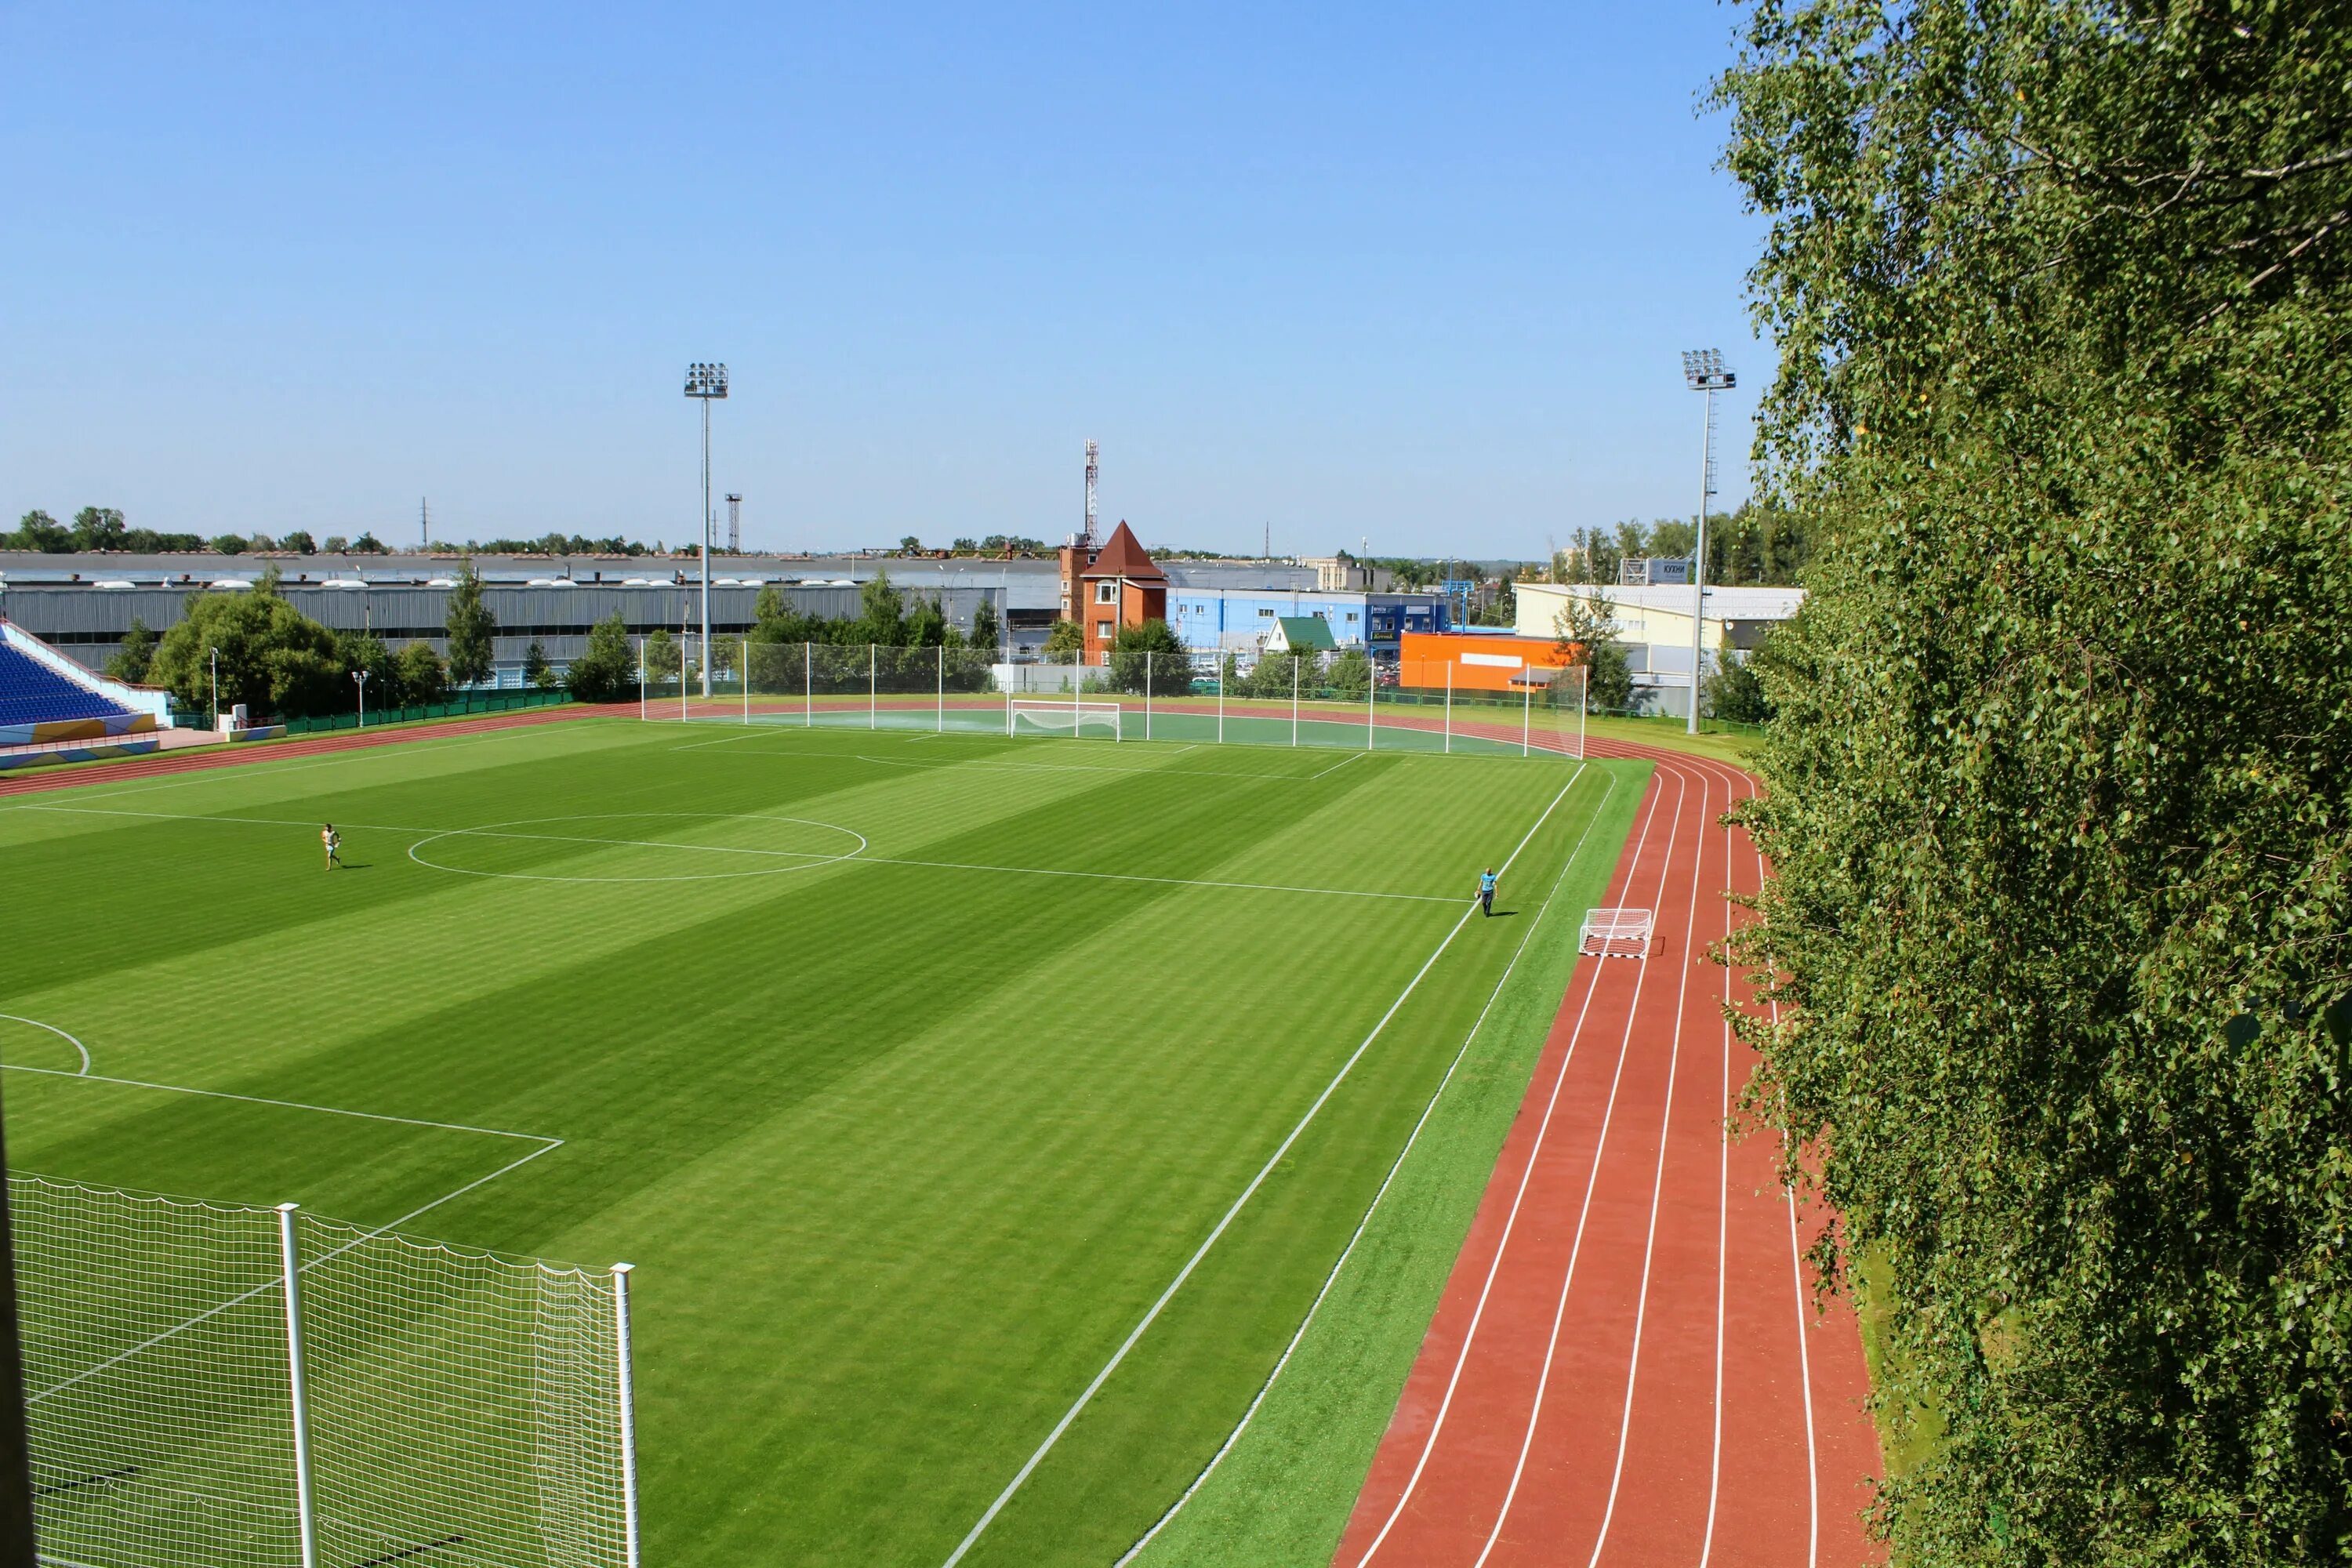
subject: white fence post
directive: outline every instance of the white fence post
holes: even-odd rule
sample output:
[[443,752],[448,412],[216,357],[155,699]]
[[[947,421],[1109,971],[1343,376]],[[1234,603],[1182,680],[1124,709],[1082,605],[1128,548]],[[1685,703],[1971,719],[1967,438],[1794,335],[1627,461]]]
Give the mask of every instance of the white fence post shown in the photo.
[[1149,742],[1152,738],[1152,693],[1154,653],[1147,649],[1146,661],[1146,739]]
[[625,1568],[639,1568],[640,1557],[631,1328],[628,1285],[633,1265],[623,1261],[613,1266],[618,1411]]
[[1451,748],[1451,713],[1454,682],[1454,659],[1450,655],[1446,664],[1446,680],[1444,715],[1444,751],[1450,755]]
[[813,727],[813,644],[804,643],[804,728]]
[[302,1349],[295,1216],[298,1205],[289,1202],[278,1208],[295,1472],[299,1552],[301,1568],[316,1568],[317,1552],[314,1493],[310,1465],[308,1400]]
[[1299,706],[1302,660],[1295,650],[1290,656],[1294,672],[1293,728],[1291,744],[1295,748],[1299,744]]
[[877,688],[877,676],[878,665],[878,646],[869,643],[869,731],[878,728]]
[[640,686],[640,718],[642,722],[648,718],[646,663],[644,637],[639,637],[638,643]]
[[751,643],[749,634],[745,634],[742,640],[741,663],[740,671],[742,697],[743,722],[748,726],[751,721],[750,701]]
[[[1377,661],[1372,652],[1368,635],[1365,645],[1368,674],[1367,751],[1375,750],[1376,726],[1376,698],[1378,679]],[[1400,680],[1402,676],[1402,663],[1400,668]]]
[[944,733],[944,643],[937,650],[938,670],[938,712],[934,733]]
[[1225,719],[1224,713],[1225,700],[1225,656],[1221,648],[1218,654],[1217,673],[1218,700],[1217,727],[1217,738],[1219,744],[1224,742]]
[[1531,721],[1531,703],[1532,683],[1523,678],[1523,722],[1522,752],[1523,758],[1528,755]]

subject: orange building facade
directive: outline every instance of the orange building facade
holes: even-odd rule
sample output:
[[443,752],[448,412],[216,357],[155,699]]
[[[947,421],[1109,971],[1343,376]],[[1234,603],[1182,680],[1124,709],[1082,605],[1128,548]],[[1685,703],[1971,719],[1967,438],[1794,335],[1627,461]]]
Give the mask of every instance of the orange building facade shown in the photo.
[[1557,671],[1568,666],[1570,654],[1556,638],[1462,633],[1406,633],[1401,639],[1400,686],[1410,689],[1508,691],[1515,694],[1529,685],[1547,686]]
[[1078,622],[1084,637],[1084,663],[1092,666],[1107,665],[1118,630],[1153,619],[1167,620],[1168,579],[1122,521],[1097,552],[1069,544],[1059,551],[1062,617]]

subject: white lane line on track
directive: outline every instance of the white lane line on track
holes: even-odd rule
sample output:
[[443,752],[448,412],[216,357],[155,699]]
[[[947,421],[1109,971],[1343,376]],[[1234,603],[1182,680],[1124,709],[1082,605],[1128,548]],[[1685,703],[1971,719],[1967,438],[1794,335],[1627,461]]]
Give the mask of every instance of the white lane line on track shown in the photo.
[[[16,1022],[47,1031],[66,1040],[74,1047],[79,1057],[80,1066],[78,1073],[65,1076],[89,1076],[92,1065],[90,1053],[79,1039],[61,1028],[37,1019],[19,1016],[0,1014],[0,1019]],[[33,1069],[37,1070],[54,1071],[58,1069]]]
[[[462,837],[526,839],[587,845],[664,848],[818,861],[822,864],[894,866],[1014,875],[1073,878],[1190,887],[1455,905],[1460,900],[1446,896],[1202,879],[1184,879],[1076,869],[939,861],[856,853],[848,856],[660,841],[520,833],[496,828],[430,828],[412,826],[348,823],[343,826],[355,831],[420,835],[425,837]],[[295,827],[314,826],[310,819],[278,819],[199,813],[173,813],[23,803],[15,809],[68,814],[125,816],[145,819]],[[803,822],[806,819],[769,816],[764,814],[616,812],[594,815],[616,817],[656,815]]]
[[1304,1339],[1419,1138],[1542,921],[1567,875],[1580,858],[1591,830],[1613,793],[1617,779],[1612,775],[1570,855],[1563,862],[1549,892],[1424,1107],[1368,1205],[1348,1244],[1339,1254],[1287,1344],[1230,1434],[1195,1479],[1154,1524],[1115,1563],[1113,1568],[1126,1568],[1176,1516],[1208,1480],[1242,1437]]
[[[1708,1501],[1698,1568],[1709,1568],[1720,1494],[1725,1366],[1729,1176],[1731,1028],[1727,1012],[1722,1021],[1718,1162],[1718,1233],[1714,1382]],[[1724,828],[1726,892],[1730,890],[1735,831],[1727,824]],[[1726,778],[1727,800],[1735,810],[1739,800],[1737,777]],[[1727,896],[1724,901],[1724,939],[1727,942],[1733,927],[1732,905]],[[1729,973],[1726,969],[1723,999],[1727,1005],[1729,994]]]
[[[1411,1474],[1381,1529],[1358,1560],[1357,1568],[1371,1563],[1407,1509],[1440,1441],[1468,1362],[1552,1123],[1606,961],[1596,959],[1587,969],[1587,991],[1559,1065],[1535,1136],[1438,1408]],[[1612,1121],[1618,1089],[1648,959],[1640,962],[1622,1037],[1572,1243],[1567,1278],[1571,1280]],[[1655,774],[1632,865],[1637,870],[1664,795],[1663,774]],[[1670,869],[1684,787],[1678,783],[1677,800],[1659,871],[1660,889]],[[1629,869],[1627,883],[1630,887],[1635,872]]]
[[[1604,1549],[1621,1489],[1641,1363],[1641,1351],[1654,1269],[1655,1239],[1674,1112],[1674,1094],[1678,1080],[1679,1055],[1699,912],[1699,897],[1711,780],[1701,784],[1700,825],[1694,837],[1688,921],[1685,929],[1666,1085],[1635,1321],[1621,1415],[1619,1441],[1601,1526],[1589,1562],[1597,1566]],[[1517,1489],[1518,1475],[1515,1472],[1512,1491],[1497,1519],[1486,1548],[1476,1562],[1482,1568],[1503,1528]],[[1531,1445],[1537,1420],[1531,1415],[1526,1443]],[[1524,1466],[1528,1446],[1523,1446],[1520,1464]]]
[[[953,1568],[970,1551],[1103,1386],[1357,1065],[1478,909],[1474,899],[1369,1033],[1327,1084],[1119,1346],[945,1561],[941,1568]],[[1506,872],[1572,788],[1584,769],[1580,765],[1504,860],[1500,869]]]

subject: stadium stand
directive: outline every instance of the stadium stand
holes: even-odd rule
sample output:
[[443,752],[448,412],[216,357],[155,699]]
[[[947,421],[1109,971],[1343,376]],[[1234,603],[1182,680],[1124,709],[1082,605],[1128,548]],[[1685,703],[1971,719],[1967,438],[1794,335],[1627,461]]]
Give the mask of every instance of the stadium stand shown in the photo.
[[128,686],[88,671],[15,626],[0,618],[0,747],[106,737],[152,731],[169,722],[164,693],[148,689]]
[[7,644],[0,642],[0,726],[97,718],[126,713],[128,710],[89,688],[72,681]]

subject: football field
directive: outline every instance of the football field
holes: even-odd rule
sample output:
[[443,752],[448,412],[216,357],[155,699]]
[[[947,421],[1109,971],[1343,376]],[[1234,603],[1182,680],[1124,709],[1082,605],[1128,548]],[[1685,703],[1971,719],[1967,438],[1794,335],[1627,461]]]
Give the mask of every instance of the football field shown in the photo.
[[[1559,984],[1513,966],[1538,916],[1572,924],[1615,864],[1646,763],[823,729],[741,729],[590,719],[14,797],[0,808],[0,1045],[11,1166],[56,1179],[306,1210],[503,1252],[635,1266],[635,1379],[647,1563],[1097,1564],[1112,1562],[1183,1493],[1255,1398],[1499,987],[1551,985],[1507,1014],[1539,1037]],[[1507,868],[1497,920],[1480,919],[1470,895],[1485,865]],[[1374,1436],[1403,1378],[1363,1391]],[[322,870],[318,829],[340,829],[346,869]],[[1398,1302],[1407,1360],[1430,1303]],[[1361,1472],[1328,1484],[1342,1518]]]

